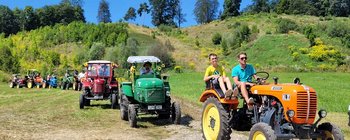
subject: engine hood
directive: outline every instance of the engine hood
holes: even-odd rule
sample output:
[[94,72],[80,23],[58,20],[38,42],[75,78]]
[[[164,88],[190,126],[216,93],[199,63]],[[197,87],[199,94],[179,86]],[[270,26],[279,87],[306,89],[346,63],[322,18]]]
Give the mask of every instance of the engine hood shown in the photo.
[[143,88],[147,89],[156,88],[163,88],[164,86],[163,80],[161,80],[157,78],[139,78],[141,79],[137,79],[135,83],[135,87],[138,88]]

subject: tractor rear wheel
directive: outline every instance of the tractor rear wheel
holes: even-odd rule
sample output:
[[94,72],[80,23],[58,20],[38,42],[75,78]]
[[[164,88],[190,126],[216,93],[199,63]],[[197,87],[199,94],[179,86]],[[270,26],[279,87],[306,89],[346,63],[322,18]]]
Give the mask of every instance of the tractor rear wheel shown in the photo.
[[181,120],[181,111],[180,104],[176,102],[173,102],[171,108],[171,114],[172,122],[175,124],[180,124]]
[[111,99],[111,107],[112,109],[116,109],[118,104],[118,99],[117,94],[112,94]]
[[249,140],[276,140],[277,138],[275,134],[274,135],[274,130],[272,130],[271,126],[268,125],[268,124],[260,122],[261,123],[258,123],[254,125],[253,126],[250,131]]
[[84,109],[85,102],[85,98],[83,94],[81,94],[79,100],[80,109]]
[[136,108],[134,104],[129,104],[128,109],[128,113],[129,123],[131,127],[135,128],[137,126],[137,122],[136,115],[137,115]]
[[331,123],[327,122],[321,124],[317,127],[317,131],[321,132],[321,134],[326,137],[321,138],[323,139],[328,140],[343,140],[344,138],[344,136],[340,129],[335,125]]
[[122,120],[128,121],[128,109],[127,107],[129,103],[128,104],[128,100],[127,98],[123,93],[121,96],[120,102],[121,100],[120,105],[120,115]]
[[201,123],[203,138],[209,140],[214,140],[219,139],[224,140],[228,140],[230,139],[230,135],[232,131],[230,127],[229,126],[229,114],[227,110],[226,111],[220,102],[219,102],[217,98],[213,97],[209,97],[203,104],[202,119]]

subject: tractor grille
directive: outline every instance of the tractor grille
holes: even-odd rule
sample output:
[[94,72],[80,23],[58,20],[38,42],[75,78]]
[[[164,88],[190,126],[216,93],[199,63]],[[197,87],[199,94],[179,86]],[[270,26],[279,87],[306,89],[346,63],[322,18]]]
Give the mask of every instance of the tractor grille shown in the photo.
[[297,94],[297,115],[296,117],[300,119],[305,119],[305,121],[308,121],[309,117],[310,118],[314,119],[317,111],[317,97],[315,92],[301,92]]

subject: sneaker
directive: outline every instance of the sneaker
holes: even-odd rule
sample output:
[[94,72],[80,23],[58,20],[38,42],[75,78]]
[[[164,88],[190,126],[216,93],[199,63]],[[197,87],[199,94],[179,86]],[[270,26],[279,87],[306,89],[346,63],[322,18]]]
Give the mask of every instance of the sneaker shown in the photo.
[[233,92],[233,90],[232,89],[228,89],[225,93],[225,98],[230,98],[232,96]]
[[249,111],[250,109],[250,111],[253,110],[254,104],[254,99],[253,98],[249,98],[247,105]]

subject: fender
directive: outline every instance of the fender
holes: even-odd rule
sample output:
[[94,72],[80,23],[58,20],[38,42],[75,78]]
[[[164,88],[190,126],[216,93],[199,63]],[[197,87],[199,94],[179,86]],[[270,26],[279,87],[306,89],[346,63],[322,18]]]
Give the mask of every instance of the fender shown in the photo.
[[272,108],[267,111],[265,113],[264,117],[261,117],[260,120],[262,122],[264,122],[270,125],[271,119],[273,114],[275,113],[276,109],[274,108]]
[[220,103],[225,104],[229,104],[234,105],[234,109],[236,109],[239,103],[238,99],[230,99],[220,98],[220,97],[216,91],[211,89],[209,90],[205,90],[201,95],[199,99],[200,102],[205,102],[205,101],[208,97],[213,96],[218,99]]

